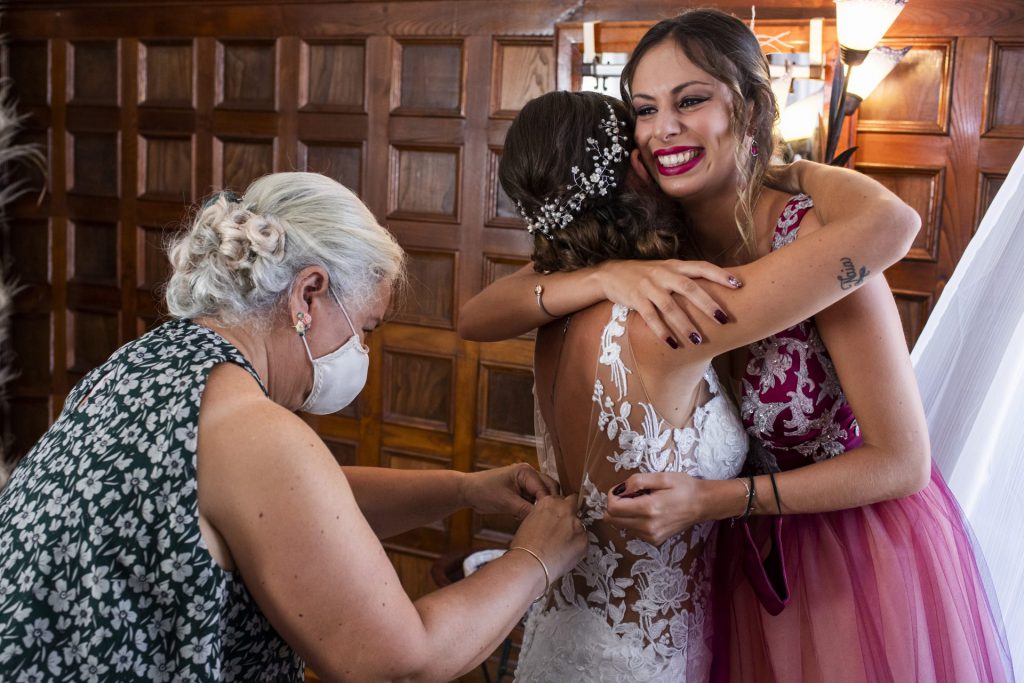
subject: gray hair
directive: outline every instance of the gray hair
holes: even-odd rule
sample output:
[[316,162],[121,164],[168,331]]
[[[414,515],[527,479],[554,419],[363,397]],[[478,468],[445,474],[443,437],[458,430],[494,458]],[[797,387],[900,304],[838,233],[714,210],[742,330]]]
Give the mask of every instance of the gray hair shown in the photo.
[[404,253],[391,233],[377,223],[372,213],[350,190],[324,175],[302,172],[268,174],[252,183],[241,198],[222,192],[204,205],[195,216],[189,229],[173,240],[168,249],[173,271],[165,292],[169,313],[180,318],[210,317],[225,325],[254,324],[258,327],[268,323],[280,301],[286,296],[297,274],[308,266],[321,266],[329,273],[331,291],[346,305],[357,310],[369,304],[382,280],[394,285],[404,279]]

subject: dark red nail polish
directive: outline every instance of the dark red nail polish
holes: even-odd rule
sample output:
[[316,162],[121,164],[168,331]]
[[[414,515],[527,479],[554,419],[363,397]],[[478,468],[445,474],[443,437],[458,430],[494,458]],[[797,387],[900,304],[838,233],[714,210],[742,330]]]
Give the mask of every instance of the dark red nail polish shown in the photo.
[[690,340],[694,345],[698,345],[702,343],[702,337],[698,333],[694,332],[689,335]]
[[624,482],[617,485],[612,491],[613,495],[620,496],[626,489],[626,483]]
[[665,341],[672,349],[678,349],[679,345],[677,341],[672,337],[668,336]]
[[726,324],[728,321],[728,317],[721,309],[716,309],[713,315],[716,320],[721,324]]

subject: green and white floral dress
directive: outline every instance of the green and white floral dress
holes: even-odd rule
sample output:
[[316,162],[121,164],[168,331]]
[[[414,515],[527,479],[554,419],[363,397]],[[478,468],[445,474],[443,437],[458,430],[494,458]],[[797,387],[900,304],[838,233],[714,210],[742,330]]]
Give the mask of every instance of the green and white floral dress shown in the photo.
[[0,680],[13,683],[25,681],[301,681],[303,663],[267,621],[237,575],[219,568],[200,535],[196,488],[196,448],[200,402],[210,370],[221,362],[237,363],[260,381],[240,352],[211,330],[185,320],[174,320],[121,348],[73,388],[57,421],[16,468],[7,487],[0,494]]

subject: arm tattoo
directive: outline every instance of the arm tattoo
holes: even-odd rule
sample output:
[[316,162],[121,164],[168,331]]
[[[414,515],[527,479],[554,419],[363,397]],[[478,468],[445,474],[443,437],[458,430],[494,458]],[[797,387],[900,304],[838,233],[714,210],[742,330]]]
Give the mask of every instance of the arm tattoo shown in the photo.
[[841,273],[837,278],[840,284],[841,289],[846,290],[861,285],[870,272],[866,267],[862,267],[858,270],[850,258],[845,257],[841,259],[842,269]]

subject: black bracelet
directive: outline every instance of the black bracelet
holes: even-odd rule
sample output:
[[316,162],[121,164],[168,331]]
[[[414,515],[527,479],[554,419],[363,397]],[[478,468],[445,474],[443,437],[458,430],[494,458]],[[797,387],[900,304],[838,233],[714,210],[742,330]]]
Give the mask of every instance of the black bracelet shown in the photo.
[[778,489],[774,474],[775,472],[769,471],[770,480],[772,485],[774,495],[777,509],[777,513],[780,517],[782,515],[780,498]]

